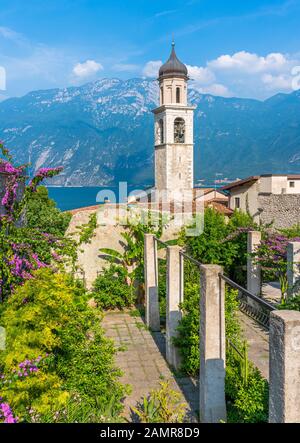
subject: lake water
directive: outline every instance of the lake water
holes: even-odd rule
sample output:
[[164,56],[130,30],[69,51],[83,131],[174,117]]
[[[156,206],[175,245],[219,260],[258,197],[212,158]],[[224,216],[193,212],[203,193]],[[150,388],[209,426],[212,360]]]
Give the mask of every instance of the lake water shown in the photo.
[[[114,202],[112,194],[112,191],[115,195],[115,201],[120,203],[119,188],[117,187],[52,187],[48,187],[49,197],[56,201],[57,207],[63,211],[65,211],[84,207],[91,206],[98,204],[97,201],[97,196],[100,191],[101,193],[101,197],[100,202],[103,202],[105,196],[107,196],[111,202]],[[128,193],[137,188],[135,187],[128,187]],[[126,201],[121,196],[121,201]]]
[[[119,189],[118,187],[48,187],[49,197],[56,201],[57,205],[60,210],[65,211],[84,207],[96,205],[101,202],[103,202],[106,196],[113,203],[123,202],[127,201],[127,196],[131,191],[139,189],[144,189],[148,186],[141,186],[140,188],[132,186],[128,186],[128,192],[123,189],[123,195],[120,196]],[[102,198],[97,200],[97,195]],[[214,187],[215,185],[208,186],[206,187]],[[99,194],[101,191],[101,197]]]

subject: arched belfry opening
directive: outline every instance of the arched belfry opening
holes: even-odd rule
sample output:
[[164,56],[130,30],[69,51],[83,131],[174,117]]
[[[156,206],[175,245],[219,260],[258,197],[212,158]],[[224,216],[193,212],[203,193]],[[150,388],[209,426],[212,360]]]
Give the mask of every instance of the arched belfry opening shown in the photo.
[[185,143],[185,120],[182,118],[179,117],[175,119],[174,124],[174,143]]

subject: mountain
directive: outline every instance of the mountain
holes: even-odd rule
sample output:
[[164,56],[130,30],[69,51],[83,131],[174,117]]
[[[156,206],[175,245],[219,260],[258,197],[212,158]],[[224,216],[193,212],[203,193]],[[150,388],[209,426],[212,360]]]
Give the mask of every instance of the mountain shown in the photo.
[[[121,80],[117,79],[104,79],[78,87],[31,92],[22,98],[12,98],[0,103],[0,137],[12,151],[19,163],[30,161],[34,170],[44,166],[50,167],[62,165],[65,171],[53,180],[53,184],[71,186],[113,185],[120,181],[127,181],[133,185],[153,184],[153,117],[150,110],[157,106],[158,87],[155,81],[140,79]],[[241,177],[263,173],[291,173],[300,172],[300,90],[290,94],[279,94],[263,102],[257,100],[219,97],[201,94],[195,90],[189,89],[189,102],[197,106],[195,113],[195,178],[213,179],[216,173],[223,173],[224,177]]]

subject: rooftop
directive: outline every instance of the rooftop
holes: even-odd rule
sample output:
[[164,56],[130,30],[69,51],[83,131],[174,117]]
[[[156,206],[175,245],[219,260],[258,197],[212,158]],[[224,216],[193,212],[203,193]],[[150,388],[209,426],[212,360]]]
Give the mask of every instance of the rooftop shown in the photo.
[[248,184],[250,185],[258,180],[262,177],[285,177],[289,180],[300,180],[300,175],[298,174],[260,174],[262,175],[252,176],[248,177],[244,179],[235,181],[221,188],[219,188],[223,191],[229,190],[233,188],[242,186]]
[[222,191],[227,190],[229,190],[236,187],[242,186],[246,184],[250,184],[255,182],[261,177],[259,176],[250,176],[250,177],[240,180],[238,180],[227,185],[221,188]]
[[159,71],[159,79],[167,77],[174,77],[172,76],[188,78],[188,72],[187,68],[178,58],[175,51],[175,44],[176,43],[172,42],[172,50],[169,58],[166,63],[162,65]]

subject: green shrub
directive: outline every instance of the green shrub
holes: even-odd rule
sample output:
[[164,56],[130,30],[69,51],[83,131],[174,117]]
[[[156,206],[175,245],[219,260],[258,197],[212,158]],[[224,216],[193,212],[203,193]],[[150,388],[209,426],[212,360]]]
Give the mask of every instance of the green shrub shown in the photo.
[[63,236],[65,233],[71,219],[71,214],[66,212],[61,212],[56,206],[55,201],[49,198],[47,187],[40,186],[35,193],[32,194],[28,200],[26,206],[26,226],[32,229],[38,228],[41,232],[45,232],[57,236]]
[[248,380],[247,384],[243,384],[242,378],[241,378],[238,366],[231,361],[230,363],[226,368],[226,374],[225,387],[227,402],[227,418],[228,422],[239,423],[253,423],[268,422],[268,383],[261,375],[258,369],[250,365],[249,370]]
[[135,302],[134,289],[133,285],[128,285],[126,280],[127,276],[126,270],[120,266],[111,264],[109,268],[104,270],[102,274],[99,275],[94,282],[92,292],[95,299],[101,308],[106,309],[113,309],[115,308],[122,309],[130,306]]
[[[267,381],[263,379],[259,371],[250,364],[247,385],[243,385],[243,379],[240,373],[240,367],[238,361],[230,358],[227,353],[226,376],[226,390],[228,417],[228,422],[263,422],[267,421],[268,411],[268,385]],[[184,313],[183,317],[178,328],[179,335],[175,342],[179,349],[182,359],[182,364],[181,368],[185,373],[195,376],[199,371],[200,354],[199,347],[199,323],[200,319],[199,306],[200,299],[199,290],[199,284],[188,282],[185,288],[185,299],[182,306]],[[238,346],[241,342],[241,330],[237,315],[238,310],[237,291],[226,287],[225,312],[226,336]]]
[[[182,309],[184,314],[178,328],[179,335],[174,341],[180,352],[182,359],[182,365],[181,369],[189,375],[196,375],[199,370],[199,363],[200,359],[199,348],[200,309],[200,296],[199,285],[194,277],[194,282],[187,282],[185,285],[185,294],[184,301],[182,305]],[[240,328],[236,314],[238,309],[237,295],[237,291],[227,288],[226,291],[225,310],[226,322],[226,336],[234,341],[239,336]]]
[[55,411],[54,413],[40,415],[32,409],[29,415],[31,422],[54,423],[103,423],[123,421],[121,417],[116,417],[114,413],[113,414],[115,398],[113,395],[105,410],[103,412],[103,407],[97,408],[93,405],[85,401],[77,394],[71,394],[63,409]]
[[91,213],[93,214],[90,214],[88,222],[84,224],[77,226],[75,232],[71,234],[77,236],[78,236],[78,246],[82,245],[83,244],[90,244],[92,239],[95,235],[95,231],[97,227],[97,214],[95,213]]
[[179,393],[171,389],[169,382],[161,382],[159,389],[152,390],[148,397],[144,397],[142,402],[138,404],[137,408],[132,408],[133,411],[142,423],[182,423],[186,413],[186,407],[187,405],[181,402],[181,398]]
[[237,343],[241,341],[241,328],[237,314],[238,314],[239,310],[238,291],[226,286],[225,299],[225,316],[226,334],[226,338]]
[[174,343],[179,349],[182,359],[181,370],[190,375],[195,375],[199,370],[199,361],[200,357],[199,350],[199,303],[200,301],[199,284],[195,283],[187,283],[185,289],[185,298],[182,305],[183,317],[178,327],[178,337],[174,339]]
[[298,294],[291,297],[287,298],[282,304],[278,305],[278,309],[300,311],[300,294]]
[[293,227],[283,229],[279,229],[279,233],[280,232],[285,236],[290,239],[293,239],[297,237],[300,237],[300,225],[299,223],[292,226]]
[[218,264],[228,266],[232,261],[235,251],[232,243],[228,244],[220,242],[227,237],[230,231],[226,222],[225,217],[214,210],[214,209],[209,208],[205,210],[204,219],[204,230],[202,234],[198,236],[185,238],[184,242],[189,252],[195,258],[204,264]]
[[166,292],[167,288],[166,281],[166,273],[167,271],[166,266],[167,264],[165,259],[160,259],[159,257],[158,262],[158,293],[159,301],[160,317],[163,319],[167,318],[166,317]]
[[[6,351],[0,353],[0,365],[4,380],[1,387],[1,395],[11,406],[15,414],[22,420],[31,421],[32,414],[42,420],[62,413],[75,394],[81,399],[77,411],[95,410],[100,417],[115,398],[110,413],[116,417],[122,408],[121,399],[124,395],[124,389],[118,381],[120,373],[114,366],[113,358],[115,350],[112,342],[105,338],[99,322],[99,313],[87,306],[87,297],[81,284],[77,284],[69,275],[58,273],[54,274],[50,269],[43,269],[36,273],[35,279],[29,280],[10,297],[3,308],[1,323],[6,329],[7,339]],[[20,363],[26,361],[40,361],[38,371],[25,377],[18,376]]]
[[244,284],[246,279],[246,275],[245,268],[247,260],[247,229],[258,229],[249,215],[236,210],[228,223],[224,216],[211,208],[206,208],[204,215],[204,228],[203,233],[198,236],[192,237],[186,237],[183,232],[180,239],[181,244],[185,245],[188,252],[190,254],[199,261],[204,264],[218,264],[224,267],[225,273],[239,283]]
[[[245,423],[266,422],[268,418],[268,382],[263,378],[258,369],[254,367],[252,363],[236,355],[235,351],[231,352],[229,347],[226,351],[226,370],[225,389],[227,404],[227,408],[228,422],[241,423]],[[226,322],[226,336],[241,351],[243,339],[240,325],[236,316],[238,311],[237,291],[232,290],[227,291],[225,308]],[[245,367],[247,368],[245,374]]]

